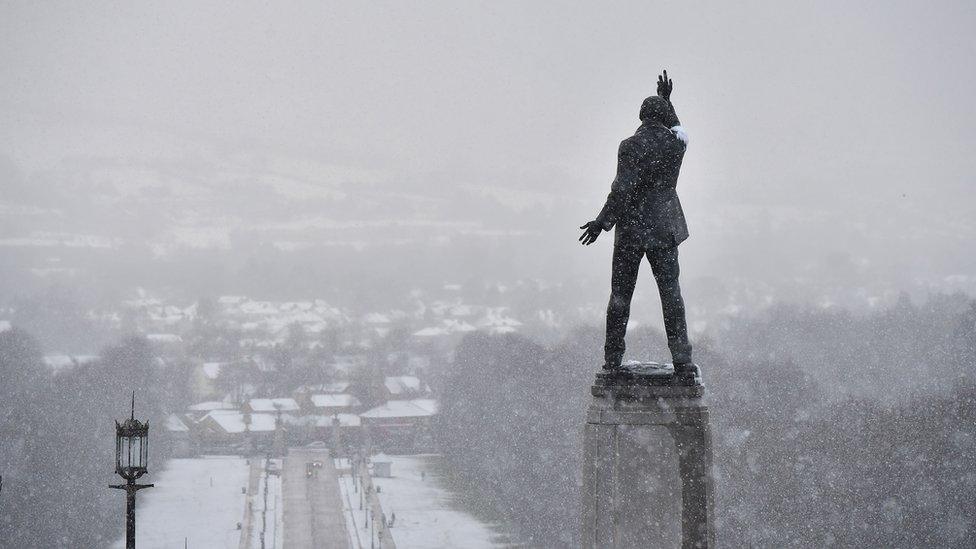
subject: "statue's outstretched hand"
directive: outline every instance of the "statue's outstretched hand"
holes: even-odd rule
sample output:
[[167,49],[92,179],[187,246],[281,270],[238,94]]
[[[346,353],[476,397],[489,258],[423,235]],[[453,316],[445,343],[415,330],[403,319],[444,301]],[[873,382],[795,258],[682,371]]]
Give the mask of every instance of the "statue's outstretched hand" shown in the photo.
[[670,96],[673,89],[673,82],[668,78],[667,71],[663,70],[663,75],[659,75],[657,85],[657,95],[667,100],[670,100]]
[[584,245],[590,245],[596,241],[603,229],[601,224],[598,221],[594,220],[588,222],[579,228],[585,230],[578,240]]

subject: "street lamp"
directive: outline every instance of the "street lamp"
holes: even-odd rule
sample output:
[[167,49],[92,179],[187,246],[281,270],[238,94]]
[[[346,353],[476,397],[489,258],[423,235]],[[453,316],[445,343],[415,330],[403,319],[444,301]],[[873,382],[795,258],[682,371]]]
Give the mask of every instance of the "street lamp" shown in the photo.
[[134,391],[130,418],[122,423],[116,422],[116,473],[126,480],[126,484],[110,485],[109,488],[122,489],[126,491],[126,549],[135,549],[135,495],[138,490],[153,487],[153,484],[137,484],[136,480],[147,473],[148,451],[148,422],[141,422],[134,419]]

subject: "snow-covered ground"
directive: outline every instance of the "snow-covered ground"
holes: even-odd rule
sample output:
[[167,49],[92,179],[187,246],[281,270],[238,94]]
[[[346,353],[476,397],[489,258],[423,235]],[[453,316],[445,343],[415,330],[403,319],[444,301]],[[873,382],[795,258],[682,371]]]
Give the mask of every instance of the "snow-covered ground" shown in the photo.
[[[185,539],[188,548],[238,549],[242,534],[237,525],[243,521],[247,496],[241,490],[248,485],[248,466],[242,457],[206,457],[190,459],[173,459],[166,462],[161,472],[140,479],[155,484],[154,488],[142,490],[137,494],[137,546],[144,548],[183,548]],[[125,545],[124,538],[117,541],[112,547],[120,549]]]
[[[389,518],[396,514],[395,525],[390,529],[397,549],[438,549],[462,547],[471,549],[503,547],[507,545],[496,541],[498,533],[477,518],[457,508],[451,493],[440,485],[428,462],[432,456],[391,456],[392,464],[391,468],[392,478],[373,477],[374,484],[379,490],[379,496],[383,512]],[[359,494],[354,492],[350,475],[344,474],[340,479],[342,497],[348,508],[352,507],[352,513],[347,513],[347,521],[358,526],[362,541],[369,547],[369,530],[362,530],[362,511],[358,510]]]

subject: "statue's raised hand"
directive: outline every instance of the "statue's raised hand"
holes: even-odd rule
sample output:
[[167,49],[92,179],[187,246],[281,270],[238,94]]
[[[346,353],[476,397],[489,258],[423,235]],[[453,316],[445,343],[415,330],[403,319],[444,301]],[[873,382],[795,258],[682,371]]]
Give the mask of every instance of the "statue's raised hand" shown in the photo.
[[659,75],[657,85],[657,95],[667,100],[670,100],[670,96],[673,89],[673,82],[668,78],[667,71],[663,70],[663,75]]

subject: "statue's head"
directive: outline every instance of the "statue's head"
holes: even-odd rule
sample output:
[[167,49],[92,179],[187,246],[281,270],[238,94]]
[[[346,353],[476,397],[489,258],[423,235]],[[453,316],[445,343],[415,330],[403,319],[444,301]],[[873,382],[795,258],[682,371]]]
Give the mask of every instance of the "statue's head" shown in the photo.
[[655,95],[644,100],[640,110],[640,120],[643,122],[658,122],[669,128],[679,124],[668,101],[659,96]]

